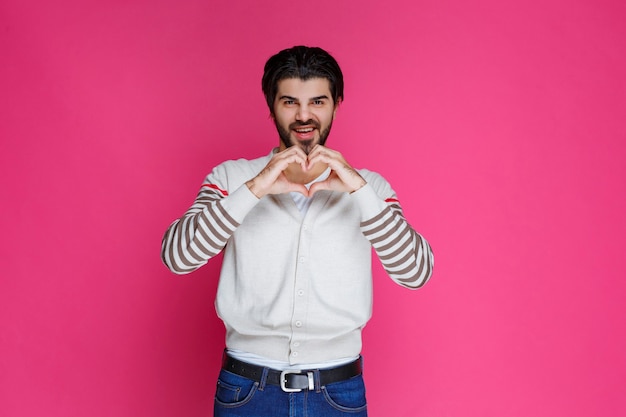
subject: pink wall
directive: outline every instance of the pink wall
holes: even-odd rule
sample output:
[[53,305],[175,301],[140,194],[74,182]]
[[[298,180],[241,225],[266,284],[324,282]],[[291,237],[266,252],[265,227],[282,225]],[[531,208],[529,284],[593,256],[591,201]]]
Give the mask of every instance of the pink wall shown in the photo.
[[215,263],[187,277],[173,277],[159,261],[160,238],[167,225],[188,207],[207,171],[224,159],[262,155],[277,143],[259,87],[263,61],[276,50],[301,43],[320,45],[337,56],[347,75],[346,98],[329,141],[354,164],[379,171],[392,182],[413,225],[431,241],[438,259],[434,278],[422,291],[409,292],[389,282],[376,261],[375,313],[365,333],[368,392],[371,416],[583,416],[626,415],[626,279],[626,127],[626,9],[622,1],[393,0],[389,2],[319,0],[315,3],[238,1],[33,1],[4,0],[0,6],[0,167],[1,184],[0,375],[0,415],[9,417],[52,416],[209,416],[224,331],[212,308],[219,264]]

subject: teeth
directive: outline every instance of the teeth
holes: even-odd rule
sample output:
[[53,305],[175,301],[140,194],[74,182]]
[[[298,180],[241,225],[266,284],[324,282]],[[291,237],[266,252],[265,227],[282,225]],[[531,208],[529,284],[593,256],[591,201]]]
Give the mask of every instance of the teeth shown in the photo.
[[299,133],[307,133],[313,131],[313,128],[307,128],[305,129],[297,129],[295,130]]

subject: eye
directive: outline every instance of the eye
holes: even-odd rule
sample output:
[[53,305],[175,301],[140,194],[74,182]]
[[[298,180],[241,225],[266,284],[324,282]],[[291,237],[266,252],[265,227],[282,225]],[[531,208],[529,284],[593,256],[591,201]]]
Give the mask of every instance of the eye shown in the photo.
[[320,100],[314,100],[313,103],[315,105],[320,106],[324,104],[324,100],[318,99]]
[[294,105],[295,103],[295,101],[293,100],[284,100],[283,103],[288,106]]

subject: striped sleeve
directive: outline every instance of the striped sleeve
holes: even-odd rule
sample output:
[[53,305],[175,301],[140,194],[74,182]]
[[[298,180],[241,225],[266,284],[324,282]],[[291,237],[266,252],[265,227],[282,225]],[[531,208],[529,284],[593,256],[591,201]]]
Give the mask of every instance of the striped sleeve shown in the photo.
[[387,184],[385,191],[391,194],[385,201],[370,187],[365,188],[359,197],[365,218],[361,223],[361,230],[365,237],[370,241],[387,273],[397,283],[405,287],[416,289],[424,285],[432,275],[434,263],[434,257],[429,243],[418,233],[411,226],[404,217],[400,204]]
[[430,246],[427,241],[412,228],[404,218],[399,204],[395,202],[386,207],[380,214],[369,220],[361,223],[361,228],[363,233],[373,246],[383,266],[392,279],[401,285],[411,288],[418,288],[425,284],[431,277],[434,263],[434,258]]
[[228,207],[251,207],[257,202],[256,197],[250,197],[251,193],[244,184],[231,195],[224,189],[212,182],[206,182],[201,188],[193,204],[181,218],[174,221],[167,230],[162,241],[161,257],[165,265],[173,272],[177,274],[187,274],[197,269],[205,264],[222,250],[243,219],[241,213],[245,213],[247,209],[239,210],[239,214]]

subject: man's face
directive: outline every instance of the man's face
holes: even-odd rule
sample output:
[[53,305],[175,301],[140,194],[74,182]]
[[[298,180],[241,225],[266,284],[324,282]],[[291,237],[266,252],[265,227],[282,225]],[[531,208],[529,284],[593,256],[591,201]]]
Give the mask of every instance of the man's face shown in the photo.
[[290,78],[279,81],[276,98],[274,104],[273,118],[281,140],[280,151],[292,146],[300,146],[307,155],[316,144],[324,145],[330,131],[337,107],[332,98],[329,81],[324,78],[314,78],[304,81],[298,78]]

